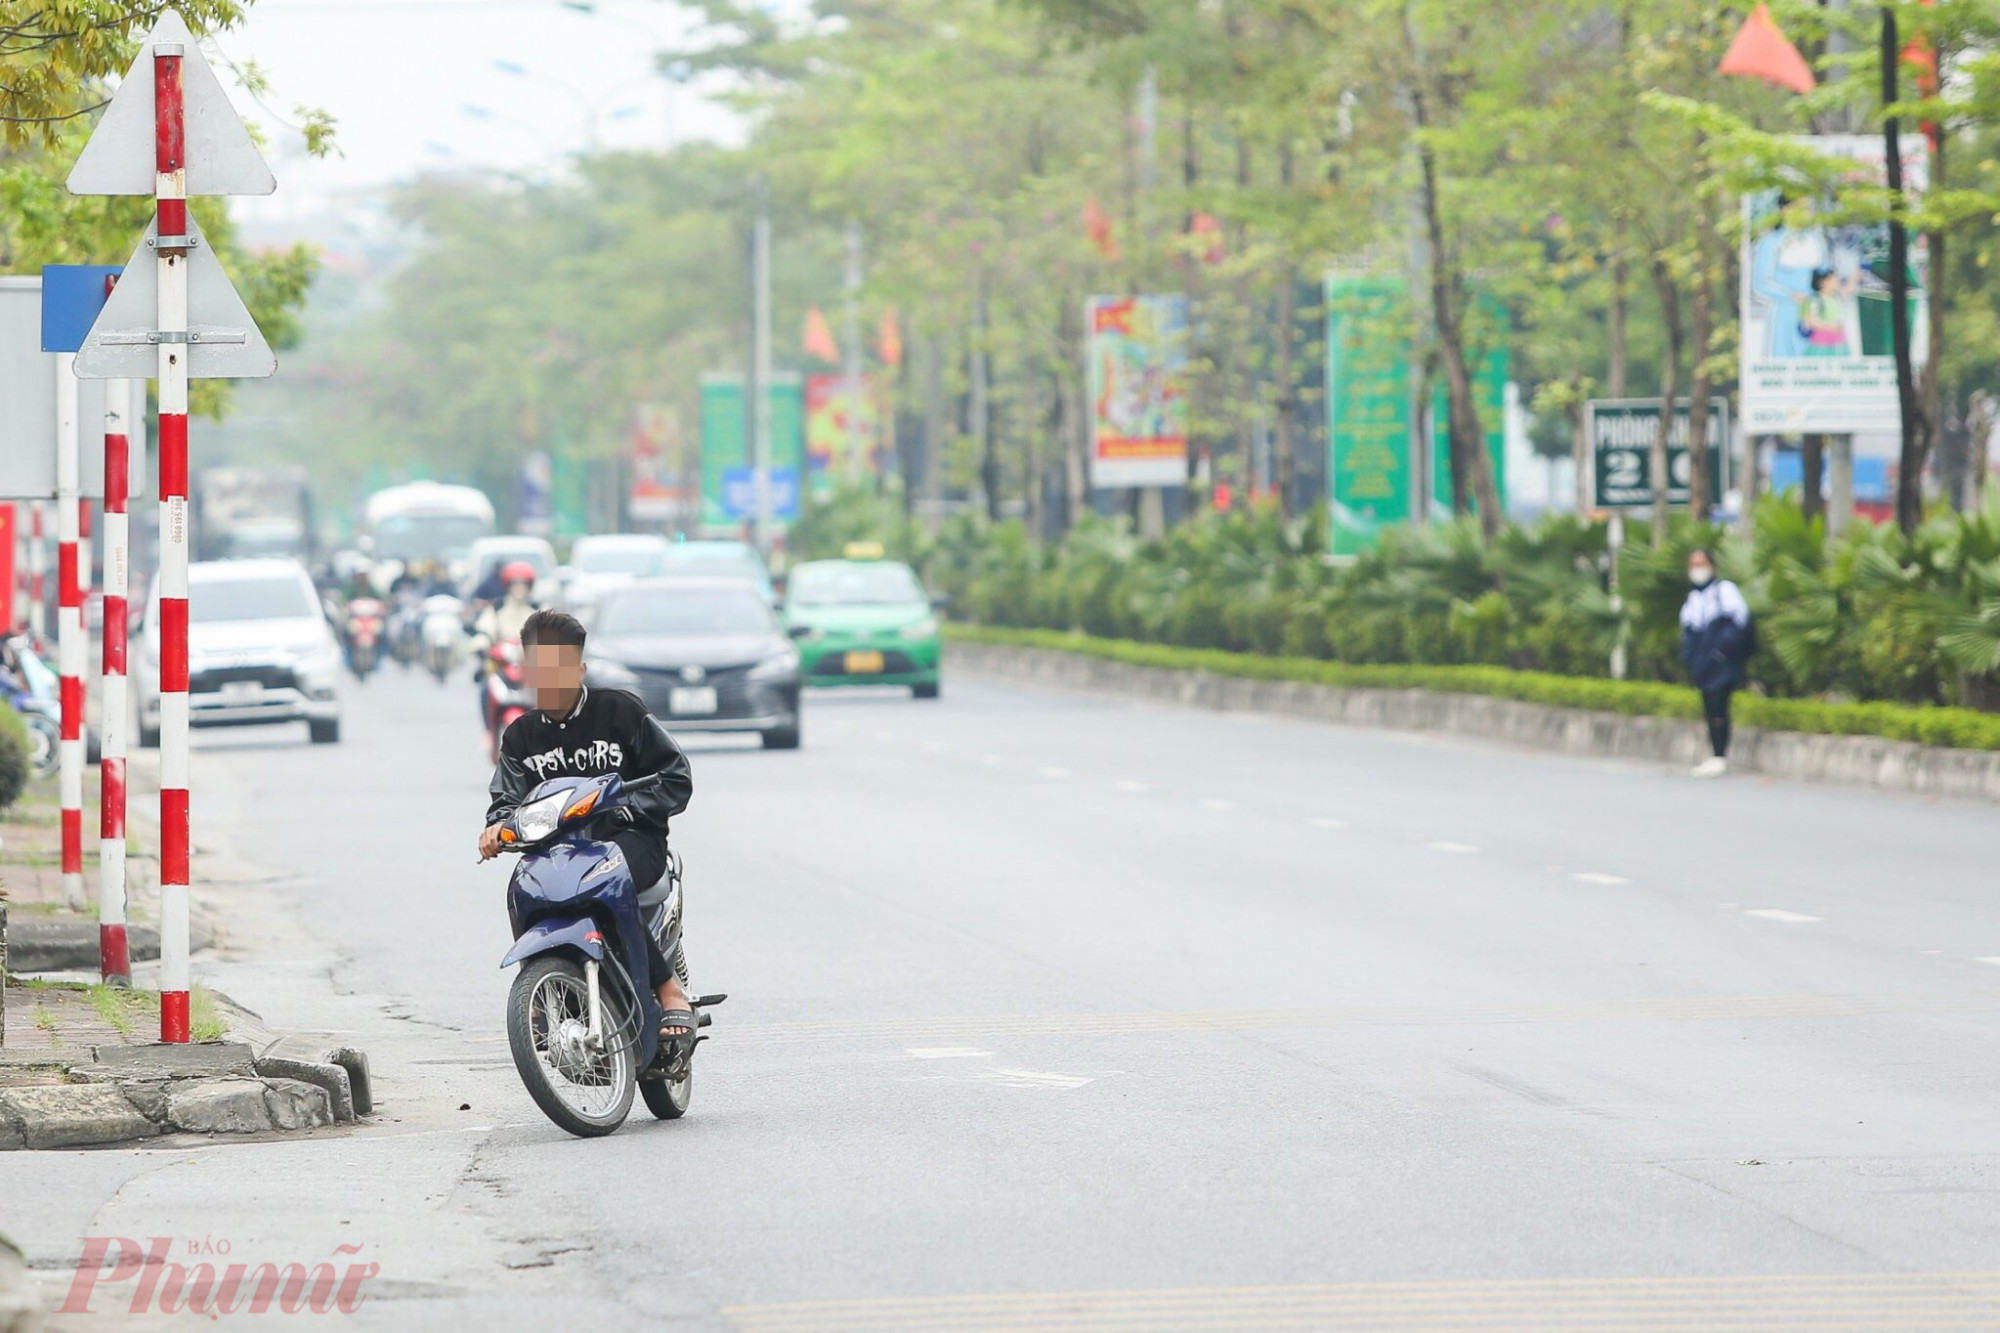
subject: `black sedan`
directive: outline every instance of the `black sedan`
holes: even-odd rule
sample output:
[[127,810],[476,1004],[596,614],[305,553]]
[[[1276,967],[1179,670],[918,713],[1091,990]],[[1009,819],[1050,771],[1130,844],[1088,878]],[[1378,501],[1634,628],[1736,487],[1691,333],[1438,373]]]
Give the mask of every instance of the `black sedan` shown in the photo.
[[798,652],[756,586],[742,580],[677,577],[639,580],[612,591],[596,615],[587,650],[590,685],[634,692],[672,731],[758,732],[766,749],[794,749],[800,745],[800,660]]

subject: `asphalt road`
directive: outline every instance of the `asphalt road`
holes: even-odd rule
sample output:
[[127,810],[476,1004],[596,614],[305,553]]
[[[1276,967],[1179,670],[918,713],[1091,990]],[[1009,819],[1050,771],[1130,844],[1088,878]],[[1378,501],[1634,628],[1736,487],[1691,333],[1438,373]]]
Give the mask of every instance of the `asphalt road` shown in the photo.
[[280,1026],[335,1029],[371,1051],[383,1115],[368,1127],[267,1142],[0,1157],[0,1220],[61,1292],[85,1234],[229,1239],[236,1255],[317,1263],[345,1244],[382,1266],[353,1328],[580,1329],[590,1320],[687,1329],[2000,1328],[2000,817],[1989,807],[1742,778],[1699,784],[1678,773],[1415,736],[1145,706],[954,677],[941,703],[856,695],[811,697],[799,754],[692,738],[697,795],[675,834],[690,871],[689,933],[697,989],[729,992],[699,1059],[692,1115],[578,1143],[543,1121],[515,1080],[503,1038],[504,869],[473,864],[486,772],[467,688],[391,676],[349,691],[348,740],[333,750],[253,732],[203,735],[195,774],[197,835],[230,948],[197,970]]

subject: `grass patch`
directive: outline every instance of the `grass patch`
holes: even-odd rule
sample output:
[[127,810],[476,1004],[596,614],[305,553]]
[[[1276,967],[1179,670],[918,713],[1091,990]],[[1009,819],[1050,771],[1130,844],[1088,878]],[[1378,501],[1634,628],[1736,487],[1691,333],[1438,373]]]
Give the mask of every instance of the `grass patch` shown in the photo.
[[227,1027],[221,1016],[213,993],[205,988],[197,986],[192,989],[190,1000],[190,1038],[197,1042],[220,1041],[226,1036]]
[[[1568,676],[1491,666],[1369,665],[1171,646],[1045,630],[1022,630],[951,624],[947,635],[957,641],[1062,651],[1144,667],[1198,671],[1239,678],[1301,682],[1337,688],[1415,689],[1506,698],[1533,703],[1641,716],[1696,720],[1702,716],[1699,694],[1689,686]],[[1747,726],[1812,734],[1871,735],[1935,746],[1987,751],[2000,750],[2000,715],[1959,708],[1772,698],[1739,693],[1735,703],[1735,720]]]

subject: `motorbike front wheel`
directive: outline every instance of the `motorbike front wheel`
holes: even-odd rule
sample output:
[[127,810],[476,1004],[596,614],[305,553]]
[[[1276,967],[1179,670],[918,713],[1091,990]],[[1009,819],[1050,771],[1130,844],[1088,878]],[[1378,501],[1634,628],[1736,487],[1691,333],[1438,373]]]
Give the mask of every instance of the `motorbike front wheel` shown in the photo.
[[631,1048],[609,1002],[604,1010],[607,1044],[594,1049],[588,1039],[588,990],[583,965],[567,956],[543,955],[524,963],[515,979],[508,999],[507,1032],[517,1071],[534,1101],[557,1127],[579,1137],[601,1136],[615,1131],[629,1114],[636,1086]]
[[32,773],[40,779],[54,775],[59,765],[59,724],[39,714],[31,714],[24,718],[29,743],[28,758]]
[[678,1080],[653,1079],[640,1081],[639,1086],[640,1093],[648,1109],[660,1120],[675,1120],[685,1115],[691,1101],[692,1083],[692,1069],[687,1067]]

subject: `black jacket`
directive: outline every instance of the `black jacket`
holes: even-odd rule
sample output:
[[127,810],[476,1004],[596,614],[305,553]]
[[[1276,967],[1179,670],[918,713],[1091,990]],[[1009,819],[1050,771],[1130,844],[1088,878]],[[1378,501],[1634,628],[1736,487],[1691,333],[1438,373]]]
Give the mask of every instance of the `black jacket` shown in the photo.
[[692,793],[691,767],[685,755],[639,699],[629,692],[586,688],[577,710],[565,721],[553,721],[538,709],[529,711],[510,725],[502,737],[500,759],[489,787],[492,799],[485,819],[489,826],[510,814],[540,782],[563,776],[594,777],[613,770],[628,779],[657,774],[663,779],[656,787],[633,795],[624,809],[612,812],[624,826],[653,831],[664,838],[671,817],[686,808]]

